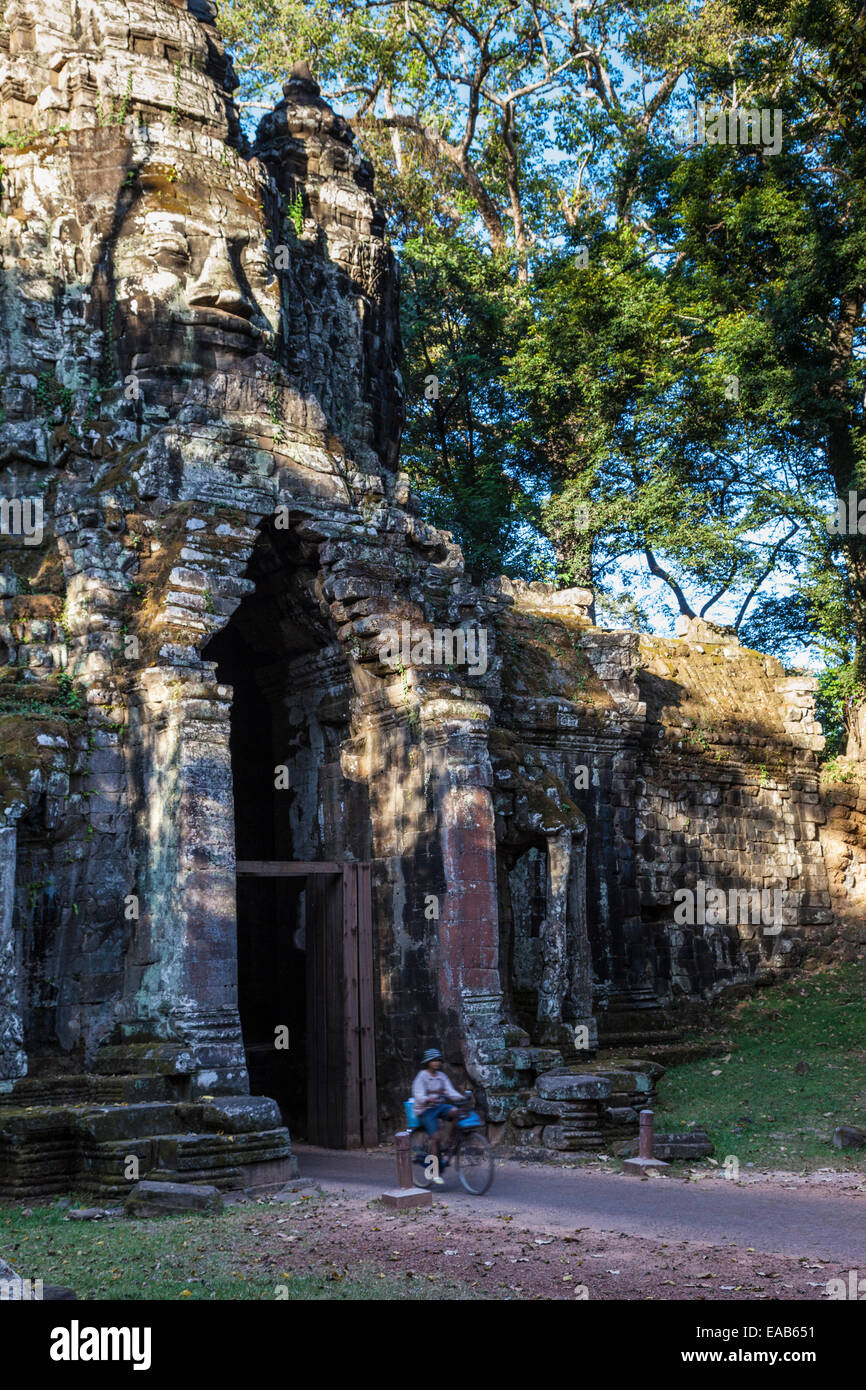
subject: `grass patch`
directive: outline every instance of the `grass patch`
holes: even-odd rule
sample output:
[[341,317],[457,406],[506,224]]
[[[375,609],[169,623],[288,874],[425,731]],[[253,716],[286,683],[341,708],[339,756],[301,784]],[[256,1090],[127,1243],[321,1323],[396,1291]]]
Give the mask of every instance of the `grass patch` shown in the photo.
[[842,1171],[866,1171],[866,1150],[837,1150],[832,1144],[833,1129],[847,1123],[866,1129],[866,1034],[862,1023],[866,988],[866,961],[818,971],[767,991],[738,1005],[726,1014],[715,1035],[731,1049],[723,1056],[672,1067],[660,1083],[655,1128],[660,1132],[682,1130],[694,1124],[705,1125],[715,1145],[718,1162],[731,1154],[744,1164],[800,1171],[829,1166]]
[[[282,1249],[276,1234],[288,1208],[261,1203],[231,1207],[218,1215],[132,1219],[120,1216],[85,1222],[69,1220],[67,1211],[55,1205],[35,1206],[27,1217],[22,1206],[0,1206],[0,1253],[22,1277],[70,1287],[83,1299],[215,1301],[219,1300],[423,1300],[478,1298],[480,1294],[456,1280],[385,1276],[370,1263],[359,1259],[350,1274],[321,1264],[318,1268],[297,1268],[305,1262],[302,1249]],[[316,1208],[324,1210],[327,1201],[309,1199],[310,1225]]]

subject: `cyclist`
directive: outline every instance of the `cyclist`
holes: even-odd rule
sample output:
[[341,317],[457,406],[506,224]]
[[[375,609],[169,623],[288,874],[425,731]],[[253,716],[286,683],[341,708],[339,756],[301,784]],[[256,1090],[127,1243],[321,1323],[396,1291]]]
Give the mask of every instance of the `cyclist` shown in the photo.
[[435,1185],[445,1185],[438,1171],[440,1148],[438,1133],[440,1117],[451,1121],[451,1135],[458,1110],[448,1101],[455,1101],[462,1104],[466,1099],[453,1086],[442,1068],[442,1055],[436,1048],[426,1050],[422,1059],[423,1065],[412,1083],[412,1098],[419,1121],[430,1137],[431,1149],[437,1160],[437,1171],[432,1180]]

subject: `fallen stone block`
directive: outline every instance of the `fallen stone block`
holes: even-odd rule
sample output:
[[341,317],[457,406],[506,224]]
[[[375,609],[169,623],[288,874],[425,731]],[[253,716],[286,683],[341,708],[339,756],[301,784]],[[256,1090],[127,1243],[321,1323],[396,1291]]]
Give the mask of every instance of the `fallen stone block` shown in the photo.
[[278,1191],[270,1195],[268,1201],[282,1203],[298,1200],[298,1194],[317,1187],[316,1181],[309,1178],[299,1178],[290,1182]]
[[195,1212],[214,1213],[223,1210],[223,1199],[219,1189],[213,1186],[146,1180],[136,1184],[125,1203],[126,1214],[132,1216],[158,1216],[181,1212]]
[[690,1160],[710,1156],[716,1151],[706,1131],[700,1127],[695,1129],[679,1134],[658,1134],[654,1135],[653,1154],[655,1158],[667,1161]]
[[866,1147],[866,1131],[854,1126],[839,1126],[834,1131],[832,1141],[835,1147],[841,1149]]
[[646,1059],[618,1059],[618,1066],[621,1070],[646,1074],[652,1082],[656,1082],[664,1076],[666,1068],[658,1062]]
[[534,1088],[539,1097],[552,1099],[565,1100],[605,1099],[610,1095],[611,1089],[610,1083],[606,1078],[585,1074],[569,1074],[545,1073],[537,1078]]

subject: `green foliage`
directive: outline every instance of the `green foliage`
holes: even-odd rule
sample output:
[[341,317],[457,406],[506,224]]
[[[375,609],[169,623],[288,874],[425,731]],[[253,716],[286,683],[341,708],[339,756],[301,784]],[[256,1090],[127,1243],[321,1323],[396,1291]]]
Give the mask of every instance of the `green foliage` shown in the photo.
[[170,113],[170,123],[174,126],[178,125],[180,117],[179,114],[180,94],[181,76],[181,64],[179,60],[174,64],[174,84],[172,105]]
[[824,757],[832,761],[844,748],[847,717],[851,704],[858,697],[858,684],[856,672],[851,665],[822,670],[818,677],[818,690],[816,694],[816,717],[822,726],[826,742]]
[[[847,708],[866,694],[866,536],[829,536],[823,520],[835,497],[866,488],[866,187],[865,20],[855,0],[827,0],[791,7],[783,0],[644,0],[636,7],[609,0],[576,11],[554,0],[540,7],[518,0],[504,12],[487,0],[456,8],[446,0],[388,0],[373,8],[341,0],[329,8],[306,0],[226,0],[220,16],[249,100],[271,95],[300,57],[351,121],[370,159],[404,265],[403,324],[407,413],[404,462],[433,520],[456,534],[477,579],[498,571],[592,585],[602,593],[599,612],[630,604],[633,622],[661,612],[707,613],[788,660],[852,670]],[[670,129],[696,101],[782,111],[783,145],[777,155],[752,146],[677,146]],[[438,400],[424,392],[430,376],[439,379]]]
[[541,578],[543,561],[538,555],[540,511],[532,496],[535,483],[529,471],[514,401],[504,380],[504,355],[519,333],[523,317],[523,293],[508,261],[486,255],[468,239],[432,236],[410,240],[405,247],[401,329],[406,349],[405,378],[407,411],[402,461],[432,521],[453,533],[463,547],[468,569],[480,580],[502,572]]
[[78,713],[84,709],[84,703],[81,692],[67,673],[61,672],[57,677],[57,684],[61,693],[61,702],[67,711]]
[[71,389],[60,384],[54,374],[49,371],[44,371],[37,377],[37,383],[34,393],[34,398],[37,414],[42,415],[51,415],[59,407],[65,418],[71,413],[75,400],[75,394]]
[[0,148],[7,147],[20,151],[32,143],[40,133],[35,129],[10,132],[0,132]]
[[[101,401],[101,391],[99,381],[92,379],[88,387],[87,404],[84,417],[84,424],[87,425],[95,421],[98,417]],[[112,314],[109,319],[106,329],[103,345],[103,373],[107,376],[111,349],[111,332]]]
[[303,191],[299,189],[294,198],[290,201],[287,196],[284,201],[286,218],[292,222],[298,235],[303,231],[304,218],[303,205]]

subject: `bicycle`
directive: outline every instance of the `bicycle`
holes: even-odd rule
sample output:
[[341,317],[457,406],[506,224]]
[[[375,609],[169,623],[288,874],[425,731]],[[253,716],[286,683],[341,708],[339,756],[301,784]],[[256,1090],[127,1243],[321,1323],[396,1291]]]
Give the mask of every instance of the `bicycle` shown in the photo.
[[464,1189],[472,1195],[481,1196],[488,1190],[494,1178],[494,1160],[491,1146],[481,1131],[481,1119],[472,1107],[471,1097],[467,1092],[467,1101],[455,1107],[458,1111],[452,1139],[447,1145],[441,1145],[438,1159],[432,1148],[432,1138],[419,1123],[411,1100],[405,1104],[409,1129],[413,1179],[415,1186],[425,1189],[431,1188],[434,1177],[440,1176],[453,1162],[460,1182]]

